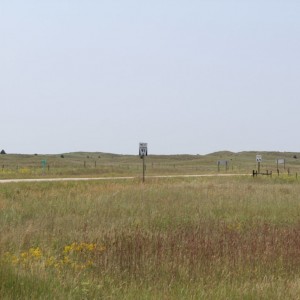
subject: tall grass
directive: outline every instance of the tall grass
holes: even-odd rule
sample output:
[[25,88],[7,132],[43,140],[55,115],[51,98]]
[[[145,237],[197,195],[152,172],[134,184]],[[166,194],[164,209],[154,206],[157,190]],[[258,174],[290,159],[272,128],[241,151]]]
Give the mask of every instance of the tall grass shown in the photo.
[[[35,299],[44,299],[47,295],[57,299],[237,299],[245,298],[276,299],[296,299],[300,289],[299,281],[300,255],[300,213],[299,184],[295,179],[287,178],[203,178],[199,179],[164,179],[148,180],[145,185],[137,181],[127,182],[91,182],[8,184],[0,186],[0,248],[2,271],[0,275],[0,295],[8,299],[29,299],[31,293]],[[33,281],[38,285],[32,286]]]

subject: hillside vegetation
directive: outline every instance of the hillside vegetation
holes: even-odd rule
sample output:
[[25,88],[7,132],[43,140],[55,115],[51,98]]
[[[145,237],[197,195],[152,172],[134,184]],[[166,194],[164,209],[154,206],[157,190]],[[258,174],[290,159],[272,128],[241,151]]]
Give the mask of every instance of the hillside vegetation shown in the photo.
[[[0,178],[30,178],[42,176],[45,177],[54,177],[121,176],[140,176],[142,169],[142,161],[138,156],[128,155],[122,155],[103,153],[91,153],[80,152],[76,153],[67,153],[56,155],[32,155],[12,154],[0,155]],[[256,159],[257,152],[247,152],[235,153],[225,151],[204,155],[150,155],[146,157],[146,175],[174,174],[193,174],[236,173],[250,173],[257,168]],[[276,159],[286,159],[285,170],[283,165],[279,165],[280,173],[286,173],[295,174],[300,172],[300,153],[260,152],[263,157],[263,161],[260,167],[262,171],[267,171],[277,172],[277,168]],[[217,162],[220,160],[228,160],[228,169],[222,164],[218,170]]]

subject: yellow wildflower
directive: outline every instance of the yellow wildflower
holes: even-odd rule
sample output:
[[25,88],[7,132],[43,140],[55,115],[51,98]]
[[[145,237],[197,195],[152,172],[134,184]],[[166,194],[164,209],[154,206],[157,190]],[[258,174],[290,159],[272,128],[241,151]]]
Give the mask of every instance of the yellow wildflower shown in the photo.
[[29,249],[29,253],[30,253],[32,257],[36,258],[40,258],[42,256],[42,252],[40,248],[38,247],[36,248],[31,248]]

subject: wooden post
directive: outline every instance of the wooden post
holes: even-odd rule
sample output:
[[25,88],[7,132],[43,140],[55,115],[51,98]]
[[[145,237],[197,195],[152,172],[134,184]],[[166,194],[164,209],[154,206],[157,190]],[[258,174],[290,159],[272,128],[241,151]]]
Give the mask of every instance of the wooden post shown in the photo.
[[258,174],[260,174],[260,162],[258,162]]
[[145,181],[145,157],[144,154],[142,160],[143,158],[143,184]]

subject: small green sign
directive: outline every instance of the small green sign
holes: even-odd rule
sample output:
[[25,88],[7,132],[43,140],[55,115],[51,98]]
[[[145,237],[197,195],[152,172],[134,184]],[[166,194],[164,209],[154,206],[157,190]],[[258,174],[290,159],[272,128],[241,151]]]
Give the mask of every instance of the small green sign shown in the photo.
[[43,168],[46,166],[47,162],[46,160],[42,160],[41,163]]

